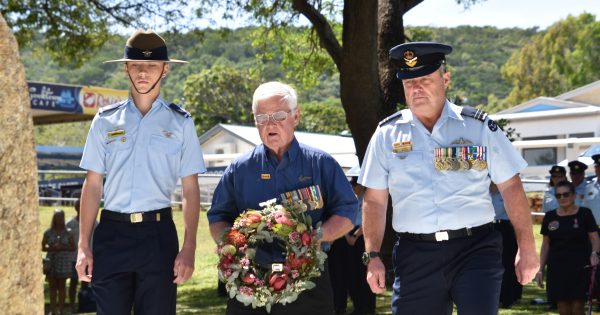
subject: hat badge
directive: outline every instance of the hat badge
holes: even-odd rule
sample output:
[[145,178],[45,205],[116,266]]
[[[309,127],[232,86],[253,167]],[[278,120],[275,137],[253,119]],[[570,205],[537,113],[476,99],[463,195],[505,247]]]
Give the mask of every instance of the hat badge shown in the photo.
[[408,67],[414,67],[417,63],[417,59],[419,58],[414,56],[414,52],[410,50],[406,50],[403,55],[404,59],[405,62]]
[[150,57],[152,53],[153,52],[149,50],[146,50],[142,51],[142,52],[145,58],[146,57]]

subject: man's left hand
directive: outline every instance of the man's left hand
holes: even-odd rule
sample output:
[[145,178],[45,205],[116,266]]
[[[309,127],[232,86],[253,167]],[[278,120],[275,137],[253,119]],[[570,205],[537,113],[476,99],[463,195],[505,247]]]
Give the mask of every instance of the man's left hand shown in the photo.
[[175,259],[174,268],[173,270],[175,279],[172,281],[177,284],[181,284],[188,280],[192,276],[194,269],[195,252],[195,248],[189,248],[183,247]]
[[525,285],[532,281],[535,277],[540,268],[539,259],[535,252],[536,251],[528,252],[522,252],[520,248],[516,255],[515,266],[515,270],[518,282]]

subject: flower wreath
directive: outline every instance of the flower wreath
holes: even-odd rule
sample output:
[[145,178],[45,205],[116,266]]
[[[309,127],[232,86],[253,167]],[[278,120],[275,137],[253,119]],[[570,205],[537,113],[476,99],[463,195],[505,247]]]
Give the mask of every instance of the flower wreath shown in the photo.
[[[306,205],[301,202],[293,202],[284,206],[275,204],[275,199],[260,204],[263,210],[247,210],[236,219],[232,228],[224,234],[222,242],[217,246],[219,279],[224,282],[230,298],[235,298],[246,306],[251,304],[253,308],[265,307],[268,313],[274,303],[286,304],[296,300],[300,292],[314,288],[316,284],[309,279],[319,276],[324,269],[324,265],[327,255],[320,250],[318,240],[320,232],[320,223],[313,229],[311,217],[306,214]],[[257,263],[257,251],[263,244],[279,242],[284,245],[285,259],[266,268]]]

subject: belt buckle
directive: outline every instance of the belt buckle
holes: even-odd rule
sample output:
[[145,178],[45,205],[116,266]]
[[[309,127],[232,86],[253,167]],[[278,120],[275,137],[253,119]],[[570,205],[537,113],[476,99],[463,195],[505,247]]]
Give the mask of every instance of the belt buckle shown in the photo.
[[441,241],[445,241],[449,240],[449,235],[447,231],[437,231],[439,232],[435,232],[435,237],[436,241],[440,242]]
[[143,214],[141,213],[134,213],[130,214],[130,219],[131,223],[138,223],[143,222]]

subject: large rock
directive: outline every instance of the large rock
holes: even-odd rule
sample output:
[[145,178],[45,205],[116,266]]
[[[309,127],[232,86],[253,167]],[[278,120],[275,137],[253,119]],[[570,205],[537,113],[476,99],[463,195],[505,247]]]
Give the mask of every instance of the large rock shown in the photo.
[[0,14],[0,185],[0,314],[22,315],[43,314],[44,310],[43,287],[43,278],[41,260],[41,242],[39,228],[38,204],[35,153],[33,134],[33,127],[28,90],[24,70],[18,51],[18,45],[4,19]]

